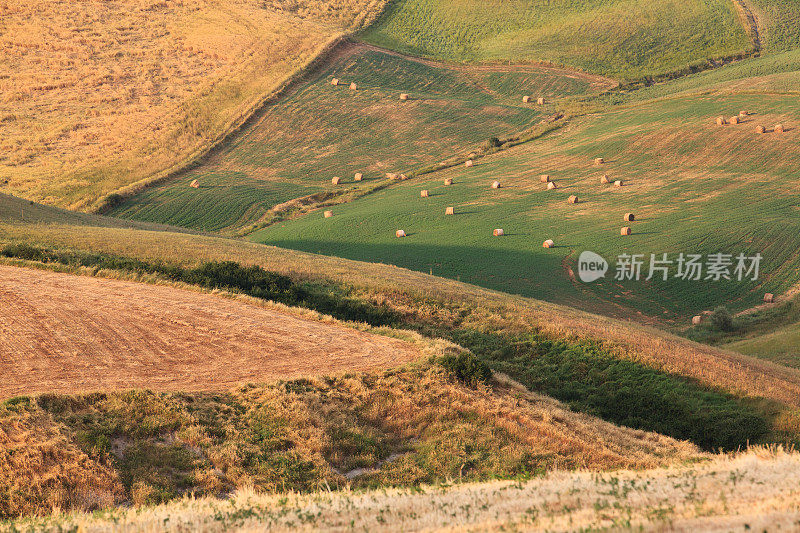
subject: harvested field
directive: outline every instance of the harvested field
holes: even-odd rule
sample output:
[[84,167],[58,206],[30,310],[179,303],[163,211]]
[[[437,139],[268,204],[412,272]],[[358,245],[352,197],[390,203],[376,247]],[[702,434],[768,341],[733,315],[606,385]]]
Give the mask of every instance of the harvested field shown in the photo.
[[2,266],[0,270],[0,371],[0,397],[28,394],[145,388],[156,390],[227,390],[238,383],[361,370],[373,370],[395,366],[417,357],[418,351],[402,341],[361,332],[339,325],[325,323],[219,296],[168,287]]
[[223,133],[242,120],[253,108],[345,32],[356,29],[380,12],[381,2],[343,1],[333,5],[310,2],[193,0],[189,2],[121,0],[90,2],[29,0],[2,2],[0,42],[0,119],[2,146],[0,161],[0,187],[3,191],[61,206],[87,208],[105,194],[179,164],[208,148]]

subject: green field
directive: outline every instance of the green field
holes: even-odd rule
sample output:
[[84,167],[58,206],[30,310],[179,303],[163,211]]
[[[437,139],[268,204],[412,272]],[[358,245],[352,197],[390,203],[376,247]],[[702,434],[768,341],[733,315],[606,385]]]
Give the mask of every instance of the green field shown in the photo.
[[725,345],[725,348],[749,355],[795,368],[800,368],[800,323],[789,326],[768,334],[750,339]]
[[[782,134],[756,135],[755,124],[798,123],[800,105],[794,96],[728,95],[661,100],[587,117],[540,140],[481,159],[473,168],[454,168],[384,190],[335,209],[333,218],[325,219],[318,213],[270,227],[251,235],[254,240],[285,247],[369,261],[387,262],[496,289],[625,316],[646,315],[667,320],[681,318],[724,304],[736,310],[757,304],[764,292],[782,293],[796,280],[795,272],[799,265],[800,225],[796,207],[800,201],[800,172],[794,162],[798,149],[797,128]],[[596,251],[610,261],[621,253],[654,254],[698,253],[763,254],[762,273],[759,283],[670,280],[666,282],[600,282],[590,285],[571,282],[566,266],[576,269],[577,255],[584,250]],[[713,123],[718,114],[729,116],[748,108],[752,114],[743,125],[720,128]],[[549,173],[560,188],[549,192],[538,180],[540,173]],[[603,172],[626,184],[620,188],[598,183]],[[623,225],[633,226],[633,236],[623,238],[618,233]],[[622,221],[625,212],[634,212],[638,220],[630,225]],[[555,239],[557,249],[542,249],[544,239]],[[597,155],[609,160],[603,168],[592,166]],[[492,228],[504,228],[506,237],[493,238]],[[395,229],[405,229],[409,238],[395,239]],[[488,188],[495,178],[504,185],[499,191]],[[455,206],[456,216],[444,216],[445,206]],[[567,204],[567,197],[576,194],[581,202],[576,205]],[[444,177],[453,177],[456,183],[449,187],[441,184]],[[421,188],[432,191],[428,199],[418,197]]]
[[457,61],[549,61],[623,79],[637,79],[682,69],[691,64],[705,63],[708,58],[734,55],[752,49],[752,44],[730,0],[673,0],[665,2],[642,0],[625,0],[577,2],[573,0],[521,0],[489,3],[472,0],[398,0],[379,21],[365,32],[363,38],[374,44],[417,55]]
[[[522,105],[522,95],[551,96],[586,94],[602,81],[552,70],[534,68],[511,72],[494,68],[466,70],[439,68],[376,51],[359,51],[341,58],[277,104],[267,108],[252,126],[226,144],[219,153],[178,179],[146,190],[113,211],[116,216],[146,221],[161,222],[210,231],[236,228],[256,222],[275,204],[322,191],[353,187],[353,174],[361,172],[369,183],[389,173],[406,173],[478,147],[493,136],[503,137],[526,129],[541,119],[543,109],[532,104]],[[331,177],[340,176],[344,182],[338,188],[331,185]],[[399,99],[400,92],[410,93],[411,99],[403,103]],[[199,190],[187,186],[194,178],[200,182]],[[329,83],[336,76],[343,84],[335,87]],[[351,81],[358,84],[357,92],[348,89]]]

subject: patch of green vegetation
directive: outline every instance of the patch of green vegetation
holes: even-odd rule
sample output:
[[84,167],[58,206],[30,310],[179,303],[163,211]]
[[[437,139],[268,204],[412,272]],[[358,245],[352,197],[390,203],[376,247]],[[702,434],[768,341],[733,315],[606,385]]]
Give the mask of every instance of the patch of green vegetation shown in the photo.
[[722,0],[681,0],[673,2],[627,1],[623,0],[578,2],[567,0],[518,0],[488,4],[471,0],[435,0],[397,0],[378,22],[365,31],[362,38],[374,44],[412,54],[457,61],[550,61],[629,80],[662,74],[698,63],[706,63],[707,58],[735,55],[751,49],[752,45],[740,22],[732,2]]
[[488,383],[491,377],[491,371],[488,365],[483,361],[475,357],[472,353],[466,352],[457,354],[449,354],[440,358],[437,362],[446,369],[457,379],[463,383],[473,387],[480,383]]
[[765,29],[762,38],[762,44],[767,51],[779,51],[800,48],[800,4],[795,0],[750,0],[756,7],[761,19],[762,25]]
[[730,394],[709,389],[680,376],[669,375],[631,361],[621,360],[610,355],[596,344],[589,342],[572,343],[544,338],[537,334],[517,338],[477,332],[456,332],[453,339],[481,355],[495,369],[509,375],[529,388],[559,399],[576,410],[594,415],[619,425],[661,433],[678,439],[689,440],[707,450],[734,450],[752,442],[759,442],[769,434],[769,422],[763,414],[744,401]]

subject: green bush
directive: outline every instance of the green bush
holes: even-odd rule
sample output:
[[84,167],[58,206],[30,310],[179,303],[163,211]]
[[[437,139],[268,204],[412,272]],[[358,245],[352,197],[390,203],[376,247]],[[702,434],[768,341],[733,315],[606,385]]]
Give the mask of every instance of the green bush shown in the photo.
[[711,313],[710,320],[711,324],[714,329],[725,332],[729,332],[734,330],[734,320],[729,310],[723,306],[719,306]]
[[450,354],[440,357],[437,362],[446,369],[459,381],[470,386],[474,387],[479,383],[487,383],[491,377],[491,370],[487,364],[468,351],[457,354]]

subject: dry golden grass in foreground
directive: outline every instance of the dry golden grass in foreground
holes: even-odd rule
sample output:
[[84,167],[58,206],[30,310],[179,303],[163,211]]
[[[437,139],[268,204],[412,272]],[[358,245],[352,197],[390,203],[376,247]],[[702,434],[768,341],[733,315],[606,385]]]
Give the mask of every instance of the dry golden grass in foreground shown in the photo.
[[252,111],[256,105],[343,33],[356,29],[381,11],[382,0],[293,1],[223,0],[114,0],[102,2],[78,2],[70,0],[4,0],[0,8],[0,191],[63,206],[87,208],[103,195],[182,163],[205,149]]
[[473,388],[462,384],[441,366],[422,363],[379,373],[342,375],[247,386],[223,394],[155,393],[142,391],[74,396],[47,395],[32,400],[19,398],[0,404],[0,464],[7,467],[0,470],[0,518],[49,513],[54,506],[66,510],[89,510],[126,502],[139,505],[159,503],[181,495],[223,495],[248,487],[262,493],[443,483],[452,480],[474,481],[540,474],[553,470],[647,468],[704,458],[694,445],[653,433],[623,428],[570,410],[555,400],[530,392],[502,376]]
[[166,286],[49,272],[43,270],[0,266],[0,376],[0,399],[23,394],[70,393],[141,388],[176,391],[227,390],[240,383],[311,376],[337,372],[381,370],[422,357],[421,346],[314,319],[316,313],[306,312],[305,317],[288,309],[268,308],[254,301],[245,301]]
[[[559,338],[601,340],[604,346],[622,358],[639,362],[663,371],[693,378],[704,384],[720,388],[739,395],[768,398],[795,407],[800,406],[800,372],[794,369],[697,343],[645,326],[591,314],[572,308],[494,291],[388,265],[367,263],[288,250],[230,239],[125,229],[64,225],[0,224],[1,241],[18,241],[115,254],[149,260],[160,260],[194,266],[205,261],[235,260],[244,265],[255,265],[301,279],[327,279],[353,286],[364,298],[414,316],[428,318],[442,324],[453,324],[500,333],[524,332],[535,328]],[[796,431],[800,423],[795,417],[782,414],[776,425]]]
[[636,530],[691,532],[695,531],[796,530],[800,525],[800,454],[780,451],[756,450],[737,456],[721,456],[705,463],[644,471],[552,473],[542,479],[519,483],[505,481],[407,490],[402,489],[365,492],[324,492],[308,495],[265,496],[242,490],[225,503],[210,499],[186,500],[163,506],[116,511],[107,516],[61,515],[44,522],[30,522],[37,525],[79,526],[83,532],[103,531],[113,523],[117,531],[260,531],[267,527],[271,531],[518,531]]

